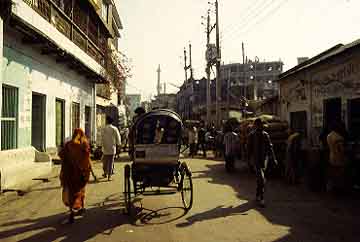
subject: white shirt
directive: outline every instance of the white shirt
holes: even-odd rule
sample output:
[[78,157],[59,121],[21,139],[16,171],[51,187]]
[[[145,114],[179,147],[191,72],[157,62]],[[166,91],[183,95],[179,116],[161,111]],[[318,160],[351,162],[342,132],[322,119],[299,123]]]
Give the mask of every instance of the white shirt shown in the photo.
[[105,126],[102,131],[102,151],[104,155],[112,155],[116,154],[116,145],[120,145],[121,143],[120,133],[116,127],[110,124],[109,124]]

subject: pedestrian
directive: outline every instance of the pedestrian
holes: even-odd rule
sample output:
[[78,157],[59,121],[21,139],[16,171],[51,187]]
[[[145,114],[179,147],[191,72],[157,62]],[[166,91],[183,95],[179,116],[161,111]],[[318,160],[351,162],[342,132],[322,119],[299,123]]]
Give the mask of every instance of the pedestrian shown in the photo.
[[343,130],[341,125],[337,120],[331,126],[331,131],[327,137],[327,141],[329,149],[330,154],[329,155],[329,165],[327,171],[327,190],[333,190],[337,192],[342,192],[342,189],[344,189],[345,181],[345,153],[344,144],[345,140],[342,134]]
[[113,173],[113,167],[115,155],[121,144],[121,140],[119,132],[117,128],[113,125],[112,126],[113,120],[110,116],[106,116],[106,126],[103,128],[102,133],[102,149],[103,155],[102,159],[103,165],[103,177],[106,178],[107,176],[108,180],[110,180]]
[[206,145],[205,136],[206,132],[203,122],[202,125],[199,130],[198,133],[198,146],[197,148],[198,150],[201,149],[203,153],[203,157],[206,158]]
[[189,156],[193,158],[196,154],[197,145],[198,141],[198,134],[197,129],[194,125],[193,127],[189,129],[188,136],[188,141],[190,148],[190,152]]
[[296,131],[289,127],[288,132],[289,136],[287,142],[286,160],[285,165],[285,177],[286,181],[290,184],[296,184],[299,182],[301,171],[301,153],[300,148],[301,144],[300,133]]
[[247,145],[248,153],[248,158],[252,163],[255,167],[256,178],[257,182],[256,195],[256,200],[260,206],[265,207],[265,202],[264,198],[265,186],[266,181],[265,178],[265,172],[267,164],[270,159],[277,165],[277,161],[273,150],[273,146],[271,142],[270,137],[267,132],[264,131],[263,122],[258,117],[254,122],[254,130],[249,134],[248,141],[248,147]]
[[65,205],[69,207],[70,213],[67,223],[73,223],[75,214],[80,214],[85,211],[84,205],[85,193],[85,187],[89,180],[90,173],[91,169],[90,156],[90,147],[84,132],[81,128],[75,129],[71,140],[67,142],[59,153],[59,157],[61,158],[62,162],[60,174],[60,179],[61,185],[63,189],[62,194],[62,199]]
[[122,135],[123,133],[122,138],[122,140],[124,144],[123,147],[123,151],[126,152],[128,143],[129,129],[129,127],[125,127],[123,130]]
[[218,158],[222,158],[224,153],[224,135],[222,131],[220,130],[219,130],[216,135],[215,140],[216,148],[215,157]]
[[236,156],[236,151],[237,151],[236,147],[239,143],[239,139],[237,134],[233,131],[231,126],[230,125],[226,125],[224,129],[225,133],[224,137],[225,157],[225,167],[227,172],[231,172],[235,169],[234,164]]

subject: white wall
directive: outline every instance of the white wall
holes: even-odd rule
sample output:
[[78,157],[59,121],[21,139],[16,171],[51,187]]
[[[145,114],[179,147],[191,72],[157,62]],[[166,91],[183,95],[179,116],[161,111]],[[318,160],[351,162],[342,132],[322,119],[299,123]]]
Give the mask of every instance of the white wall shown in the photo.
[[30,135],[30,144],[29,140],[22,144],[23,147],[31,144],[31,135],[27,134],[31,128],[31,114],[32,92],[36,92],[41,94],[46,95],[46,147],[55,147],[55,104],[56,98],[65,100],[65,137],[70,137],[72,133],[71,120],[71,106],[72,102],[80,103],[80,125],[84,130],[85,124],[85,105],[89,106],[93,108],[94,83],[72,70],[65,63],[56,63],[55,57],[47,55],[41,55],[38,46],[30,45],[24,45],[21,41],[21,36],[17,33],[10,29],[6,29],[5,41],[5,57],[4,70],[5,76],[4,83],[15,86],[19,88],[19,125],[24,134],[23,136],[28,138]]

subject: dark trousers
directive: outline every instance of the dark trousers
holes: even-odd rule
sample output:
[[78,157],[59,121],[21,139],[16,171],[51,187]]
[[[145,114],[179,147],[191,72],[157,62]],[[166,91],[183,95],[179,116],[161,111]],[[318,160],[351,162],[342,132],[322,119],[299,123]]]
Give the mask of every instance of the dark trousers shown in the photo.
[[196,143],[193,143],[189,144],[190,153],[189,154],[192,158],[195,154],[196,155],[197,148],[197,144]]
[[226,155],[225,158],[225,167],[227,172],[230,172],[234,170],[234,155]]
[[257,184],[256,193],[256,197],[262,199],[264,199],[265,185],[266,181],[265,174],[265,168],[262,167],[258,165],[256,165],[255,170]]
[[202,143],[198,143],[198,149],[197,147],[198,151],[200,148],[203,152],[203,156],[206,157],[206,146],[204,142],[200,142]]

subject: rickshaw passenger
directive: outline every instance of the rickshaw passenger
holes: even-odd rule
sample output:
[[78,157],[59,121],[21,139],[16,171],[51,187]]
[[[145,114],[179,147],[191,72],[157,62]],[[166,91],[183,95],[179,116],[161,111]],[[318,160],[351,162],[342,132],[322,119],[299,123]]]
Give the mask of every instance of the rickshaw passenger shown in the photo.
[[156,144],[160,144],[162,141],[164,132],[164,128],[161,128],[160,125],[159,120],[156,125],[155,133],[154,142]]

